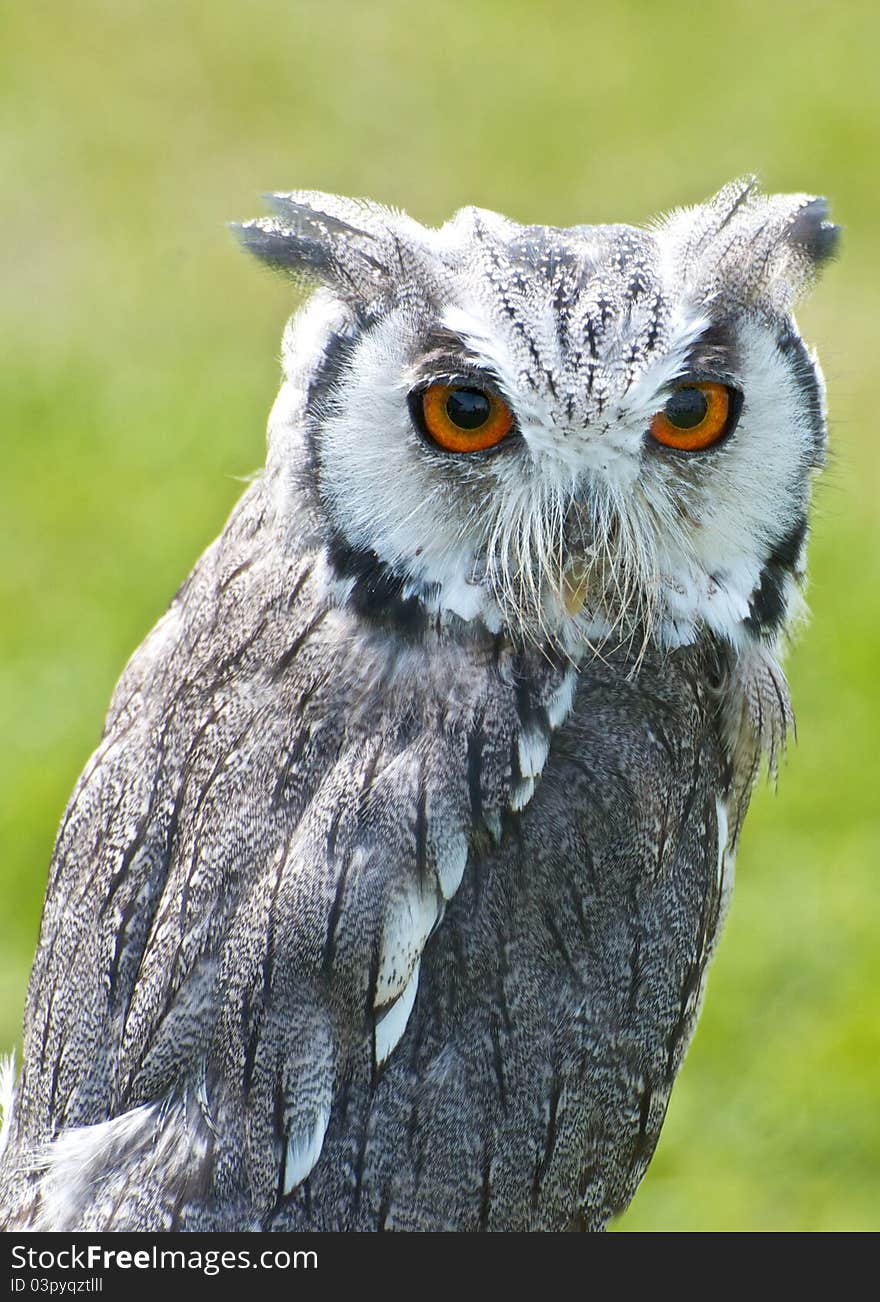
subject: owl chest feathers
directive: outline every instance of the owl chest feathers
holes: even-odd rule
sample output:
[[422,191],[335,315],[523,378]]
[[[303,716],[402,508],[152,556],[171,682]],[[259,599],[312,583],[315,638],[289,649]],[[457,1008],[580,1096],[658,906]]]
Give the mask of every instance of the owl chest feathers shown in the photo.
[[[383,1216],[391,1226],[561,1225],[591,1144],[596,1172],[577,1214],[598,1225],[626,1201],[650,1156],[669,1088],[689,1037],[725,896],[726,812],[732,777],[710,679],[722,680],[711,646],[643,658],[636,672],[624,647],[609,647],[580,666],[482,630],[394,624],[388,609],[371,622],[339,597],[326,553],[305,551],[284,560],[265,541],[266,497],[257,484],[120,680],[99,756],[75,793],[56,851],[55,880],[31,996],[31,1020],[55,1067],[28,1082],[33,1130],[65,1131],[42,1187],[47,1225],[102,1224],[100,1209],[72,1197],[64,1144],[101,1139],[92,1162],[115,1150],[95,1123],[122,1116],[131,1166],[156,1123],[168,1128],[166,1184],[173,1202],[198,1166],[201,1195],[179,1200],[181,1224],[211,1228],[252,1217],[280,1227],[365,1228]],[[77,987],[100,979],[108,994],[98,1016],[83,1023],[73,1002],[51,998],[62,963]],[[99,821],[106,825],[98,861],[84,862],[80,848]],[[528,1172],[501,1159],[524,1145],[536,1155]],[[218,1180],[238,1191],[217,1212]],[[449,1145],[428,1143],[455,1116]],[[189,1150],[182,1139],[194,1129],[205,1141]],[[473,1178],[460,1179],[465,1150]]]

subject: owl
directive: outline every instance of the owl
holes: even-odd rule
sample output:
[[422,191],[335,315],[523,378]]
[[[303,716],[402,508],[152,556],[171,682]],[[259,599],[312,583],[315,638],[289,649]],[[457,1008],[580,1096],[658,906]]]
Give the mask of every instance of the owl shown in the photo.
[[647,226],[528,226],[470,207],[436,230],[378,204],[308,191],[272,195],[274,215],[236,228],[244,247],[269,267],[318,286],[285,331],[282,386],[270,417],[267,462],[121,676],[100,743],[70,799],[55,847],[26,1009],[23,1070],[7,1104],[1,1170],[6,1228],[78,1231],[598,1231],[629,1202],[649,1162],[696,1019],[731,888],[737,839],[761,762],[774,766],[793,718],[779,655],[802,603],[811,480],[824,461],[824,381],[793,320],[792,305],[836,247],[824,201],[804,195],[765,197],[747,180]]

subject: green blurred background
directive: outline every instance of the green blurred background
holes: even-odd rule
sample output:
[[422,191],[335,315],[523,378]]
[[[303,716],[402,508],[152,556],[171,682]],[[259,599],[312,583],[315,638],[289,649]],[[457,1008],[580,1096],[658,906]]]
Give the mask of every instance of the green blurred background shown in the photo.
[[801,737],[781,773],[778,795],[759,790],[743,838],[732,915],[710,979],[703,1019],[675,1093],[654,1165],[619,1230],[863,1230],[880,1228],[880,1117],[878,652],[880,648],[880,482],[874,422],[880,133],[880,9],[871,2],[593,2],[340,0],[61,0],[0,5],[0,171],[3,181],[0,251],[0,727],[0,1047],[15,1044],[52,841],[67,796],[93,745],[117,674],[241,492],[239,478],[261,465],[266,414],[276,391],[278,343],[291,292],[236,253],[223,222],[259,213],[264,189],[312,187],[377,197],[434,224],[466,202],[496,208],[527,223],[638,222],[667,207],[700,200],[734,175],[757,170],[767,188],[825,192],[846,229],[843,255],[799,316],[806,336],[820,345],[830,391],[833,461],[818,491],[812,550],[812,624],[788,660]]

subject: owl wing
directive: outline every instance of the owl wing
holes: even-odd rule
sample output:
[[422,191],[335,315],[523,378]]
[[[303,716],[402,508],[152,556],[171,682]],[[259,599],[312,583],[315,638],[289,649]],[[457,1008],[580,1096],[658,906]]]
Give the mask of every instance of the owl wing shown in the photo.
[[371,1081],[402,1037],[416,996],[422,950],[462,878],[468,856],[501,837],[504,813],[524,800],[547,745],[544,733],[567,685],[548,673],[545,700],[526,699],[517,662],[493,639],[467,646],[438,634],[428,657],[386,629],[372,630],[332,596],[319,547],[280,552],[261,484],[245,496],[221,539],[201,560],[166,615],[131,661],[116,691],[102,742],[75,791],[57,842],[27,1009],[26,1063],[14,1119],[19,1152],[63,1131],[42,1184],[43,1222],[54,1227],[164,1226],[211,1204],[263,1214],[304,1180],[317,1159],[341,1081]]

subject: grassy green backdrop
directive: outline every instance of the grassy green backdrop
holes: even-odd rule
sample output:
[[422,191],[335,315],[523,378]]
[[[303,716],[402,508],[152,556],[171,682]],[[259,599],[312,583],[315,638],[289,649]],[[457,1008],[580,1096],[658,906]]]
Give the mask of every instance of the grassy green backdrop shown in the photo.
[[844,254],[800,316],[805,333],[820,344],[830,390],[834,460],[818,495],[812,555],[812,626],[789,658],[801,740],[781,774],[778,797],[761,790],[746,826],[730,923],[710,980],[704,1017],[675,1094],[655,1162],[620,1230],[880,1229],[879,749],[880,531],[876,398],[880,11],[873,2],[585,0],[435,0],[429,5],[393,0],[69,0],[23,5],[0,0],[0,344],[0,900],[0,1046],[15,1043],[53,836],[70,788],[94,743],[115,678],[241,490],[237,479],[262,463],[265,416],[275,393],[277,343],[291,293],[237,254],[222,223],[260,212],[260,190],[311,186],[380,198],[434,222],[470,201],[549,224],[634,220],[704,196],[738,173],[758,170],[768,188],[826,192],[846,230]]

